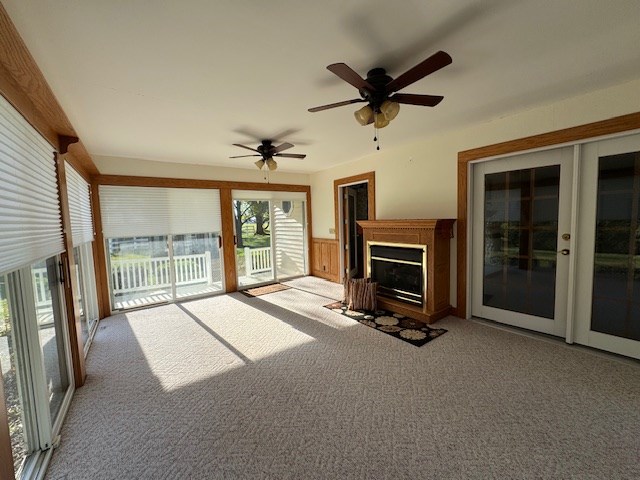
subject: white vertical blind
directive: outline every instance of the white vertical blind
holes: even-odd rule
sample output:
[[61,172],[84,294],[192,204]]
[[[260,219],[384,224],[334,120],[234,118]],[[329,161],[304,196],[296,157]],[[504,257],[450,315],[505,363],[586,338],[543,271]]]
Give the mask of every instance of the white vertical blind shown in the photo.
[[53,147],[0,95],[0,272],[5,273],[30,264],[36,261],[62,252],[64,248],[57,180]]
[[146,187],[112,186],[101,185],[99,190],[104,237],[110,238],[215,232],[221,232],[221,213],[219,189],[197,189]]
[[69,207],[69,212],[72,234],[72,241],[74,247],[94,240],[94,229],[91,206],[90,191],[90,186],[78,172],[70,165],[66,163],[65,172],[66,170],[67,188]]

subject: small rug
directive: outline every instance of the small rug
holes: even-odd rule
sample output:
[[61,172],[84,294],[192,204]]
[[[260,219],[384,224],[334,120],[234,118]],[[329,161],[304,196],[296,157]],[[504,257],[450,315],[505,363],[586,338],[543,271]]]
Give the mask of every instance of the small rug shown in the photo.
[[250,297],[255,297],[267,294],[285,290],[292,288],[284,284],[279,283],[275,283],[258,287],[241,290],[240,293]]
[[347,306],[341,302],[337,302],[323,306],[326,308],[355,320],[362,324],[380,331],[419,347],[427,343],[433,339],[448,331],[445,329],[437,329],[429,327],[422,322],[412,319],[401,314],[391,312],[384,310],[376,310],[375,312],[348,310]]

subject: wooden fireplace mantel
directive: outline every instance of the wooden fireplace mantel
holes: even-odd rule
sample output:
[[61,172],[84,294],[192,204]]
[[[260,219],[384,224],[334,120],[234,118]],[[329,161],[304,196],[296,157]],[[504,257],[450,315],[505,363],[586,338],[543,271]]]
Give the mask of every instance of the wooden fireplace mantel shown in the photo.
[[[414,305],[390,298],[378,296],[378,303],[381,307],[428,323],[432,323],[450,314],[452,308],[450,304],[450,241],[452,237],[452,230],[455,219],[436,219],[422,220],[404,219],[402,220],[364,220],[356,222],[363,228],[365,252],[369,251],[368,242],[380,242],[413,245],[426,246],[426,286],[425,297],[423,306]],[[367,261],[366,276],[370,276],[370,265]]]

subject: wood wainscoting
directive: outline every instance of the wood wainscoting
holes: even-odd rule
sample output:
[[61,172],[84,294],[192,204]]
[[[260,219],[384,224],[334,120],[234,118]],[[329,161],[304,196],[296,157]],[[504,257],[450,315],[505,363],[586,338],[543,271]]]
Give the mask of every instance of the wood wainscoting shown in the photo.
[[339,265],[339,241],[334,239],[328,239],[312,238],[312,275],[319,277],[338,283],[340,282]]
[[[450,303],[450,241],[452,237],[452,229],[455,219],[435,219],[433,220],[388,220],[358,221],[359,225],[363,227],[365,248],[368,257],[369,242],[383,242],[391,244],[426,246],[426,285],[424,302],[422,306],[414,305],[394,299],[378,296],[378,305],[382,308],[414,318],[428,323],[432,323],[450,314],[452,310]],[[370,277],[370,265],[367,261],[366,270],[366,276]]]

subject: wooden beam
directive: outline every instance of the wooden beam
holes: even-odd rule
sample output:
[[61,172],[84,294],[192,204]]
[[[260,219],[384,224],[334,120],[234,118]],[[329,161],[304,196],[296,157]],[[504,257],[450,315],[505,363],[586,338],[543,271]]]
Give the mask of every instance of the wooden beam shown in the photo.
[[93,245],[93,254],[96,278],[96,286],[100,319],[107,317],[111,314],[110,305],[110,298],[106,260],[105,241],[103,233],[99,192],[99,186],[94,177],[91,183],[91,198],[92,214],[94,222],[95,234]]
[[222,188],[220,192],[221,215],[222,223],[223,262],[225,282],[225,290],[227,293],[237,291],[237,276],[236,253],[236,247],[234,239],[234,219],[232,193],[231,188]]
[[310,186],[306,185],[292,184],[275,184],[252,182],[226,181],[193,179],[167,178],[130,176],[110,175],[98,175],[95,179],[98,184],[105,185],[130,186],[164,187],[169,188],[192,188],[215,189],[253,190],[264,191],[276,191],[305,192],[310,191]]
[[71,351],[71,357],[76,388],[82,387],[86,378],[86,371],[84,353],[84,341],[83,343],[79,298],[80,300],[80,289],[75,272],[77,268],[73,252],[70,217],[64,156],[56,154],[56,163],[63,231],[63,239],[66,252],[62,254],[65,271],[65,278],[64,287],[67,319]]
[[458,200],[457,249],[457,305],[456,310],[459,317],[466,317],[468,307],[466,303],[467,295],[467,264],[468,186],[468,179],[469,163],[481,159],[504,155],[514,154],[523,151],[579,142],[604,136],[640,129],[640,112],[638,112],[605,120],[531,136],[460,152],[458,154]]

